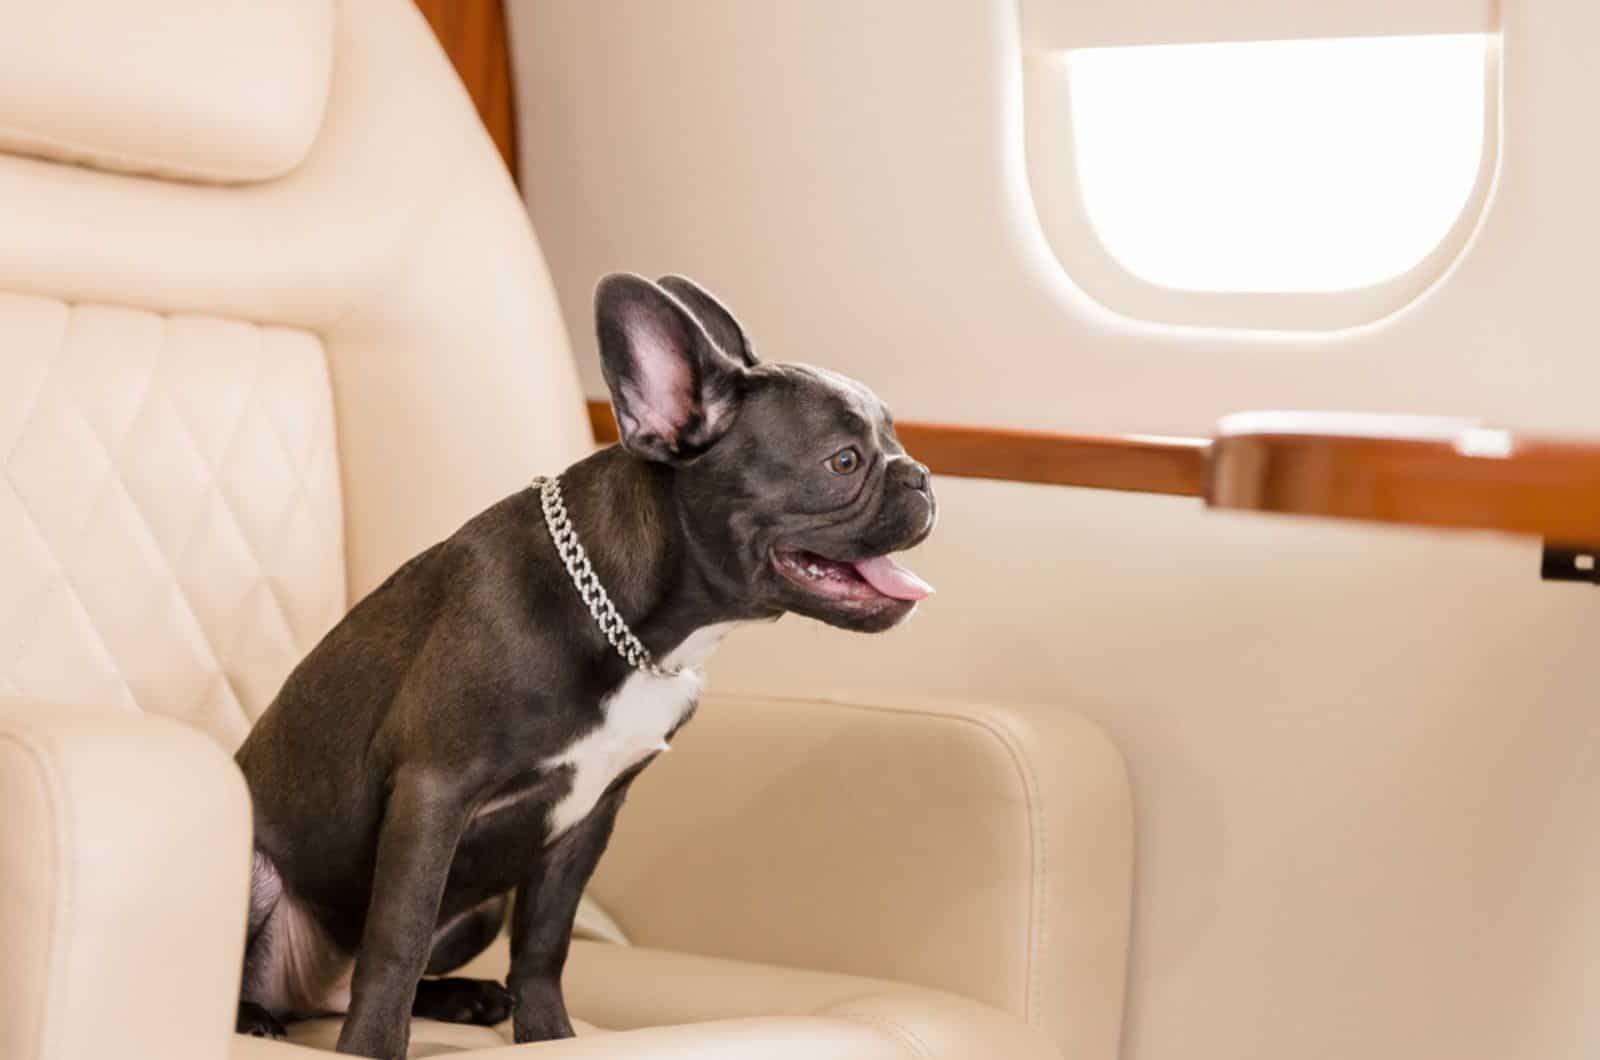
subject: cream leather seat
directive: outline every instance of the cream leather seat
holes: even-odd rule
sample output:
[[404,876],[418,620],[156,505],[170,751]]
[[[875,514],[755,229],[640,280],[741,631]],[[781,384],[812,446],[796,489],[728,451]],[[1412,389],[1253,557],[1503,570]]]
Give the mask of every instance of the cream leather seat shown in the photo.
[[[562,322],[521,202],[422,19],[402,0],[56,0],[7,8],[0,31],[0,805],[0,1055],[10,1060],[312,1056],[299,1046],[232,1036],[247,889],[249,797],[229,755],[296,661],[347,608],[403,560],[536,473],[562,467],[592,445]],[[673,753],[640,782],[593,889],[565,980],[571,1008],[590,1033],[575,1041],[514,1048],[540,1057],[1108,1057],[1117,1053],[1128,919],[1131,830],[1126,778],[1115,750],[1090,726],[1060,711],[712,697]],[[468,1049],[500,1057],[505,1029],[417,1025],[413,1056]],[[299,1042],[332,1047],[338,1022],[297,1024]],[[475,967],[492,975],[505,957],[492,949]]]

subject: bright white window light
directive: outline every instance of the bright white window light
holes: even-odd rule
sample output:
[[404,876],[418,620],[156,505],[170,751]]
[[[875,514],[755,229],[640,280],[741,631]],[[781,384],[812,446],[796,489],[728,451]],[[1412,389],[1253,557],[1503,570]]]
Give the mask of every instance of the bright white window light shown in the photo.
[[1084,209],[1108,252],[1133,274],[1155,285],[1186,290],[1267,292],[1344,290],[1372,285],[1406,272],[1437,245],[1454,223],[1472,192],[1484,147],[1486,36],[1450,35],[1088,49],[1068,53],[1073,130]]

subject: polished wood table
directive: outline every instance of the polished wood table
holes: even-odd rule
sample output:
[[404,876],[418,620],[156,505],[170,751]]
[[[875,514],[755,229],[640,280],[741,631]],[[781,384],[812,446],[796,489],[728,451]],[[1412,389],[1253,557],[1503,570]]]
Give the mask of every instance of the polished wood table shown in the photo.
[[[1211,439],[1138,435],[1082,435],[907,422],[896,425],[903,445],[937,474],[1196,497],[1211,507],[1441,528],[1485,530],[1540,537],[1546,542],[1545,577],[1600,582],[1600,439],[1546,437],[1512,432],[1457,418],[1309,412],[1247,412],[1225,417]],[[590,413],[597,439],[614,441],[616,428],[606,403],[591,402]]]

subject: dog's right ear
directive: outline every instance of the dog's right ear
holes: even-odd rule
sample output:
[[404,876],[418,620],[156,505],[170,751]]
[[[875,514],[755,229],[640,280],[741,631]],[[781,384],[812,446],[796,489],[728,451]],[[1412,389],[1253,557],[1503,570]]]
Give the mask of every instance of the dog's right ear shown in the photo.
[[687,462],[702,454],[724,434],[733,420],[743,393],[745,369],[720,350],[690,311],[667,291],[643,278],[629,274],[613,274],[602,279],[595,293],[596,326],[602,365],[623,447],[640,458],[671,463]]

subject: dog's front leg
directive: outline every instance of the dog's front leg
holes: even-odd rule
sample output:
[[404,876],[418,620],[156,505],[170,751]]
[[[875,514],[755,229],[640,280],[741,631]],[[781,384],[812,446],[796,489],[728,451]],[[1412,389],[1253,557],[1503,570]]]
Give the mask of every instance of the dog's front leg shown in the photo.
[[446,880],[465,821],[465,806],[442,779],[417,770],[397,774],[385,811],[379,838],[372,893],[352,980],[351,1004],[337,1046],[339,1052],[389,1060],[402,1060],[408,1047],[410,1014],[419,980],[426,966]]
[[576,824],[547,848],[535,874],[518,887],[512,920],[511,965],[507,986],[514,998],[513,1025],[514,1039],[518,1044],[574,1036],[560,982],[570,943],[573,923],[581,895],[608,842],[625,792],[625,785],[608,792],[582,821]]

